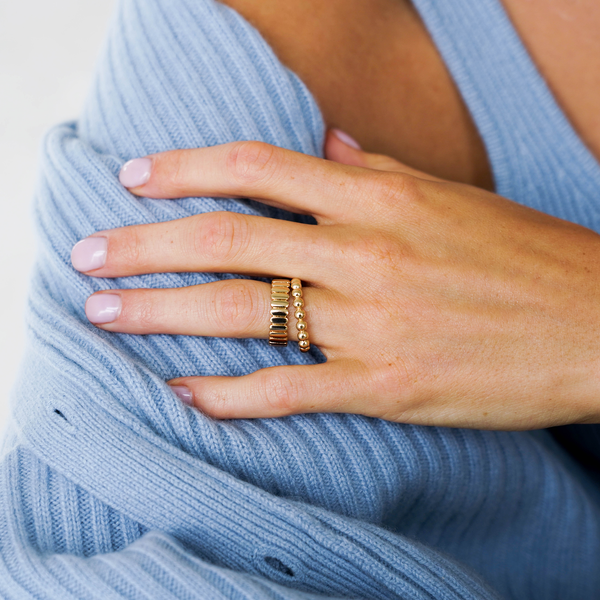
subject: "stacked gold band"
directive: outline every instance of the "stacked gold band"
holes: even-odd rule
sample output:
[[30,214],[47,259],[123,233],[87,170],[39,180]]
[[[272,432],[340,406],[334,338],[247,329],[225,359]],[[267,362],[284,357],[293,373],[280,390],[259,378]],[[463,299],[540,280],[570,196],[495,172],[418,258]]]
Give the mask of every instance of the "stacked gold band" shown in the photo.
[[297,321],[296,326],[298,343],[301,351],[306,352],[310,350],[310,343],[307,328],[305,307],[301,280],[294,277],[291,281],[287,279],[273,279],[271,286],[271,301],[269,337],[269,344],[275,346],[286,346],[288,342],[288,335],[290,291]]
[[297,320],[296,326],[298,342],[300,348],[302,352],[308,352],[310,349],[310,343],[307,328],[307,324],[305,319],[306,313],[303,296],[301,279],[296,278],[291,279],[291,292],[293,305],[295,309],[295,316]]
[[271,311],[269,335],[269,344],[275,346],[286,346],[288,342],[288,323],[290,288],[290,281],[286,279],[273,279],[271,289]]

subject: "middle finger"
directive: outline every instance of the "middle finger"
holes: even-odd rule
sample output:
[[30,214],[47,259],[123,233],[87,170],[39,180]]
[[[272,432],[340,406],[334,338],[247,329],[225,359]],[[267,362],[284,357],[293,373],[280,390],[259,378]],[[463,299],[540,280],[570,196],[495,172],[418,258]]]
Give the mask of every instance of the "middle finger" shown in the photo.
[[130,226],[98,233],[81,241],[73,248],[72,263],[77,270],[96,277],[123,277],[142,274],[168,272],[225,272],[265,276],[276,276],[288,273],[317,285],[330,284],[339,272],[339,263],[334,268],[335,238],[333,231],[337,226],[318,226],[222,211],[217,211],[162,223]]

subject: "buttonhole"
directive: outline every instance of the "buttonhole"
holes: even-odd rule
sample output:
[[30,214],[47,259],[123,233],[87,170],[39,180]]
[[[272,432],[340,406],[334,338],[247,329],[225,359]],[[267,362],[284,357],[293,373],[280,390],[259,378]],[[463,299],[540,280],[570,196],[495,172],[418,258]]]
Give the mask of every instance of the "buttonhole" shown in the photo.
[[275,557],[269,556],[265,556],[264,561],[267,565],[281,573],[289,577],[294,577],[294,573],[292,569],[291,569],[280,560]]

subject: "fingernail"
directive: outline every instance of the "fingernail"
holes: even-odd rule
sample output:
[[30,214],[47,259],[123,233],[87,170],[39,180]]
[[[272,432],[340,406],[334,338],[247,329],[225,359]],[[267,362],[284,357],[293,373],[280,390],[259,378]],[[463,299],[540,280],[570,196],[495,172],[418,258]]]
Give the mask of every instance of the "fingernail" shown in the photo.
[[185,405],[192,406],[193,404],[193,395],[189,388],[185,386],[174,385],[170,386],[172,390]]
[[79,242],[73,247],[71,257],[72,264],[74,268],[81,272],[86,272],[100,268],[105,265],[107,253],[107,237],[89,237]]
[[127,188],[133,188],[146,184],[150,178],[152,163],[151,159],[147,158],[136,158],[125,163],[121,169],[119,176],[120,183]]
[[361,150],[361,147],[356,140],[349,135],[343,131],[339,129],[332,129],[332,132],[344,143],[358,150]]
[[117,319],[121,311],[122,304],[120,296],[115,294],[107,294],[101,293],[90,296],[87,301],[85,307],[86,316],[91,323],[96,324],[104,324],[113,322]]

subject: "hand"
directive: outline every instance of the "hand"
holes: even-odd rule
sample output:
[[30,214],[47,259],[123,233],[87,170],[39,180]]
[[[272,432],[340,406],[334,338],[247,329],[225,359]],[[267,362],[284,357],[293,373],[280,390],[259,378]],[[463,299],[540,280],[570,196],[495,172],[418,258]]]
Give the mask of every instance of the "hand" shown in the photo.
[[[207,148],[160,153],[128,165],[120,177],[134,194],[160,198],[195,196],[253,197],[267,204],[315,216],[318,226],[225,212],[213,212],[166,223],[126,227],[95,234],[73,249],[74,266],[95,277],[119,277],[158,272],[208,271],[303,279],[310,340],[328,359],[323,365],[271,367],[242,377],[185,377],[168,383],[186,389],[195,407],[217,418],[273,417],[304,412],[349,412],[406,423],[493,429],[527,429],[600,420],[600,237],[590,230],[543,214],[477,188],[435,179],[386,157],[362,153],[330,132],[326,144],[326,161],[256,142],[242,142]],[[87,316],[104,330],[117,332],[267,338],[271,286],[254,280],[226,280],[175,290],[124,290],[96,293],[86,303]]]

